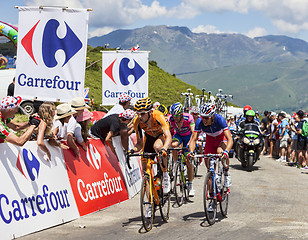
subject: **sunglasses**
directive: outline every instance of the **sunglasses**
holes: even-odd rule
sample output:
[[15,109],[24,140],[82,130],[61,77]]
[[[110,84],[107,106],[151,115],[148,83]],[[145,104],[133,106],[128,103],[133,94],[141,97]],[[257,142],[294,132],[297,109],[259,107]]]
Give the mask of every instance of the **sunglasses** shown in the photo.
[[194,116],[198,116],[200,114],[196,113],[190,113]]
[[139,116],[143,116],[148,113],[150,112],[148,111],[144,112],[137,112],[138,117]]
[[200,115],[201,119],[207,120],[211,118],[208,116],[201,116]]

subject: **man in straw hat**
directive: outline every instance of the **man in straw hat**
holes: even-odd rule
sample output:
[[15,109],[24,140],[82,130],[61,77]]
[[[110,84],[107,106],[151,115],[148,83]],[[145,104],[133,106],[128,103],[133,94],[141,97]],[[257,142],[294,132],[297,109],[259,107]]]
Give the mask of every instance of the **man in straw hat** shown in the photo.
[[77,126],[77,123],[76,118],[80,115],[81,115],[85,108],[86,109],[90,107],[87,105],[82,97],[76,97],[78,98],[74,98],[70,103],[71,109],[76,112],[72,115],[74,116],[70,118],[68,123],[67,124],[66,129],[63,130],[66,131],[67,141],[68,146],[73,150],[76,157],[79,158],[80,156],[79,148],[78,147],[74,139],[74,133]]
[[133,118],[135,114],[133,110],[129,109],[126,109],[123,113],[117,114],[113,114],[96,122],[91,128],[90,130],[92,135],[96,136],[96,137],[100,138],[103,143],[108,143],[108,144],[116,155],[112,141],[112,137],[114,136],[121,135],[121,141],[125,151],[128,151],[128,134],[127,125],[132,118]]
[[[22,146],[29,140],[31,135],[33,131],[40,123],[40,119],[31,117],[30,118],[29,122],[25,122],[19,123],[13,121],[12,119],[18,111],[18,107],[22,99],[19,97],[8,96],[3,98],[0,102],[0,143],[3,143],[4,141],[14,144],[18,146]],[[13,129],[14,131],[18,131],[26,128],[29,127],[23,135],[19,137],[9,130],[9,128]]]

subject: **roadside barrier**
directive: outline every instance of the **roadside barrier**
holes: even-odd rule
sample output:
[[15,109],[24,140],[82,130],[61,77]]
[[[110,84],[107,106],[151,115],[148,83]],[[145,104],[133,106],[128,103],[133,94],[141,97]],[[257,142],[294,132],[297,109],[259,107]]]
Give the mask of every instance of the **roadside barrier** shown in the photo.
[[[0,187],[0,219],[1,239],[11,239],[67,222],[126,200],[138,193],[140,189],[142,176],[140,159],[132,159],[131,163],[132,169],[127,168],[121,143],[119,137],[114,137],[113,142],[118,156],[112,152],[109,146],[105,145],[98,139],[90,139],[87,143],[87,152],[80,148],[81,158],[77,159],[71,150],[64,150],[46,144],[51,153],[51,161],[45,161],[43,152],[38,147],[36,142],[27,142],[22,148],[8,143],[0,143],[0,178],[2,183]],[[130,138],[130,148],[133,142]]]

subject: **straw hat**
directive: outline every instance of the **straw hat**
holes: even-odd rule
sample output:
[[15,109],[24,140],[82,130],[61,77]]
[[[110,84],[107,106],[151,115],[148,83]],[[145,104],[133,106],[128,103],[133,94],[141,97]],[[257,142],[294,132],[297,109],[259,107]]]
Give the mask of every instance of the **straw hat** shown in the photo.
[[81,97],[76,97],[78,98],[74,98],[70,103],[71,106],[73,110],[80,110],[88,108],[90,108],[87,104],[86,106],[84,99]]
[[56,107],[56,113],[55,120],[58,120],[74,114],[77,113],[75,110],[73,110],[69,104],[61,104]]

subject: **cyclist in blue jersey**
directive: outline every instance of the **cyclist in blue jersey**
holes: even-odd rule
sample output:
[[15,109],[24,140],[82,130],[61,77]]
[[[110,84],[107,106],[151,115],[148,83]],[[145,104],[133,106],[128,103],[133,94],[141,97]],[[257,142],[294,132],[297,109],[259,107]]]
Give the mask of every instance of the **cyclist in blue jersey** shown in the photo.
[[[199,111],[200,116],[195,125],[195,129],[192,135],[189,146],[190,151],[189,156],[193,156],[193,152],[195,148],[198,134],[202,131],[206,134],[206,142],[204,152],[205,154],[210,153],[214,154],[215,153],[222,153],[226,161],[227,168],[224,168],[225,181],[225,185],[230,188],[231,184],[231,177],[229,171],[229,160],[228,153],[232,147],[233,143],[232,137],[227,125],[226,120],[220,115],[215,113],[216,109],[215,104],[205,104],[200,107],[200,113]],[[206,161],[207,168],[209,168],[209,163],[210,162]]]

